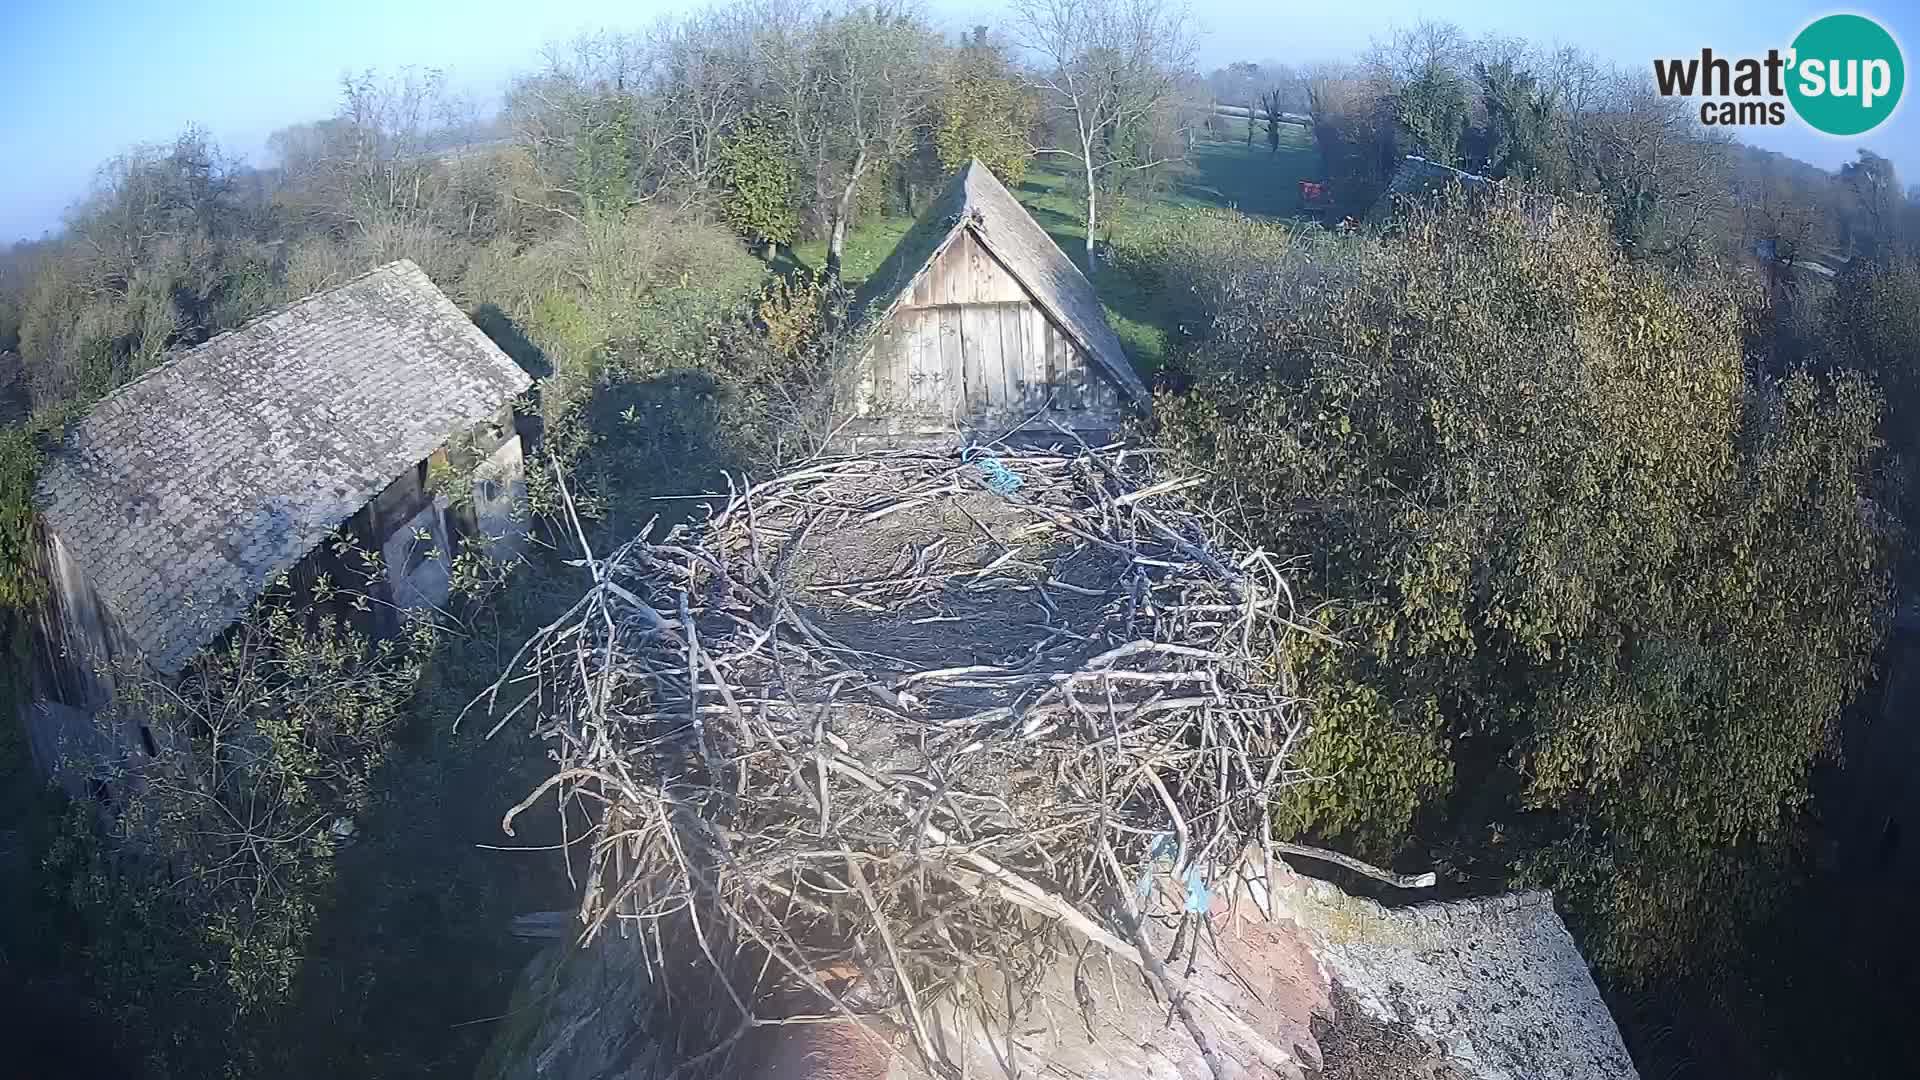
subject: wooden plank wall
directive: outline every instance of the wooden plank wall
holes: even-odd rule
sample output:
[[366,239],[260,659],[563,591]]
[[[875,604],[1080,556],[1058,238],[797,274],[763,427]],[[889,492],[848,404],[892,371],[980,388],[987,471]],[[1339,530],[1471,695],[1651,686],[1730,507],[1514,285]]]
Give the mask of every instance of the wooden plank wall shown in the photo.
[[904,430],[926,426],[925,420],[978,427],[1016,423],[1039,410],[1052,394],[1055,418],[1074,427],[1112,427],[1124,412],[1117,388],[1089,370],[1087,355],[1028,296],[1022,286],[967,232],[962,232],[925,273],[876,338],[863,375],[859,411],[862,416],[898,418]]

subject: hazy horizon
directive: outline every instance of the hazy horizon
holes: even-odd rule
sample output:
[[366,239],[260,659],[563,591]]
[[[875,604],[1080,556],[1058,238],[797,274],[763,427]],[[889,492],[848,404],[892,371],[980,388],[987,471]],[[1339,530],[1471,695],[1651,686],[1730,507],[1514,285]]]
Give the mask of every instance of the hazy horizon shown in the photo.
[[[255,165],[266,163],[265,140],[274,130],[331,114],[342,74],[369,69],[436,68],[489,114],[512,77],[537,66],[542,47],[599,28],[635,29],[695,3],[617,6],[604,0],[553,0],[537,5],[439,0],[390,6],[355,0],[318,9],[208,1],[163,9],[97,2],[9,14],[0,25],[0,63],[9,73],[15,101],[0,119],[0,150],[13,166],[0,181],[0,244],[38,238],[58,228],[65,210],[84,196],[99,165],[135,145],[168,141],[190,126],[203,127],[227,151]],[[1275,60],[1296,65],[1354,58],[1374,37],[1422,18],[1453,20],[1472,36],[1517,35],[1540,45],[1573,44],[1606,61],[1649,68],[1654,57],[1685,55],[1707,45],[1727,55],[1751,55],[1786,44],[1804,23],[1835,8],[1791,2],[1700,2],[1684,9],[1644,2],[1566,9],[1511,0],[1474,4],[1426,4],[1404,0],[1358,0],[1275,16],[1245,0],[1212,0],[1192,5],[1202,32],[1199,66],[1206,71],[1234,60]],[[1832,139],[1793,119],[1785,129],[1738,129],[1741,140],[1833,170],[1863,147],[1892,159],[1907,182],[1920,181],[1920,122],[1904,103],[1892,120],[1865,138]],[[1006,23],[1006,10],[934,2],[930,12],[951,30]],[[1903,42],[1920,39],[1920,16],[1881,4],[1856,8],[1887,26]]]

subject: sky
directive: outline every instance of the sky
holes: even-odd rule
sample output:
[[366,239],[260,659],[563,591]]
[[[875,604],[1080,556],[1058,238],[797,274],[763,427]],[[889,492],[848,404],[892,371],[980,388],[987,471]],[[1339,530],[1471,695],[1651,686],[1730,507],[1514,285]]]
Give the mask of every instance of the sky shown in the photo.
[[[0,245],[57,229],[64,210],[84,194],[98,165],[140,142],[165,142],[192,124],[206,128],[227,151],[264,165],[266,136],[280,127],[330,114],[343,73],[368,69],[441,68],[457,90],[494,103],[513,75],[537,67],[542,47],[597,27],[637,28],[688,4],[661,0],[337,0],[324,4],[286,0],[113,0],[0,0]],[[1474,35],[1497,33],[1580,47],[1607,60],[1649,69],[1653,58],[1696,54],[1704,46],[1736,58],[1787,45],[1799,28],[1816,16],[1846,9],[1875,17],[1901,41],[1910,64],[1920,57],[1920,5],[1883,0],[1843,7],[1772,0],[1490,0],[1476,3],[1409,0],[1324,0],[1279,6],[1270,0],[1189,0],[1200,28],[1203,70],[1241,59],[1308,63],[1352,58],[1385,30],[1427,18],[1452,20]],[[1906,100],[1891,121],[1861,139],[1830,139],[1791,119],[1788,128],[1742,128],[1746,140],[1833,169],[1863,146],[1892,159],[1907,182],[1920,181],[1920,106]],[[1002,1],[923,0],[938,21],[953,30],[1008,20]]]

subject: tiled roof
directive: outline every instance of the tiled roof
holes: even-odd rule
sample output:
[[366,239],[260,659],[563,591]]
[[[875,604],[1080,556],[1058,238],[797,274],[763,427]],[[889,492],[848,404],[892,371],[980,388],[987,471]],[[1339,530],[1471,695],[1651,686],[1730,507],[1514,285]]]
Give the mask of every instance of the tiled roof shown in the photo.
[[960,171],[874,274],[865,281],[856,305],[869,325],[885,320],[913,288],[918,278],[963,228],[971,228],[978,239],[1060,327],[1067,331],[1137,407],[1149,397],[1107,320],[1092,284],[998,179],[976,158]]
[[455,435],[496,414],[531,382],[413,263],[400,260],[170,357],[163,365],[101,400],[68,434],[41,472],[38,500],[45,524],[65,543],[149,664],[165,674],[179,670],[191,656],[244,614],[272,577],[290,568],[389,484]]

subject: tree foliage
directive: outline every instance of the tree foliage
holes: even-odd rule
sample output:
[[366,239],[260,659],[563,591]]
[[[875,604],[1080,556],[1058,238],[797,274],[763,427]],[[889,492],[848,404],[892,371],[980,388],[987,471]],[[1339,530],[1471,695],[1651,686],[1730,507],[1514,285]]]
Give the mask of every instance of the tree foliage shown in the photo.
[[167,348],[182,341],[191,342],[240,322],[269,302],[270,251],[260,241],[260,208],[249,204],[236,181],[234,168],[203,133],[190,130],[169,146],[143,146],[115,158],[99,171],[92,193],[69,215],[69,239],[59,257],[48,259],[25,290],[18,333],[20,351],[37,398],[51,402],[90,401],[155,364]]
[[1552,90],[1541,86],[1535,73],[1518,68],[1512,60],[1479,61],[1475,69],[1482,101],[1487,113],[1484,156],[1486,173],[1494,178],[1513,178],[1535,181],[1549,188],[1564,188],[1563,148],[1556,145],[1557,100]]
[[[265,1048],[243,1034],[290,1000],[340,843],[349,842],[400,724],[434,635],[421,621],[407,634],[374,642],[353,629],[347,611],[368,606],[359,586],[381,574],[377,558],[340,541],[341,561],[356,571],[353,590],[321,580],[306,601],[341,611],[314,620],[281,582],[220,646],[201,654],[178,686],[138,669],[122,672],[120,696],[104,722],[141,722],[158,734],[157,756],[104,778],[115,804],[110,825],[77,807],[65,838],[48,856],[47,879],[62,904],[87,926],[101,1003],[140,1021],[152,1075],[190,1076],[252,1070]],[[208,1040],[202,1027],[209,1017],[230,1017],[237,1039]]]
[[1700,125],[1687,103],[1657,94],[1645,71],[1609,68],[1572,48],[1544,53],[1515,38],[1470,39],[1452,23],[1423,21],[1378,38],[1359,64],[1321,66],[1307,78],[1315,135],[1344,214],[1365,214],[1406,155],[1413,154],[1499,179],[1513,178],[1558,195],[1596,195],[1612,214],[1614,235],[1637,256],[1680,266],[1733,255],[1734,157],[1728,138]]
[[1005,49],[981,28],[958,49],[950,54],[933,103],[932,141],[942,172],[951,173],[973,158],[979,158],[1003,183],[1016,187],[1025,174],[1033,153],[1029,138],[1037,113],[1037,103],[1008,59]]
[[31,431],[23,427],[9,427],[0,431],[0,610],[26,611],[42,600],[48,587],[41,574],[38,552],[43,540],[33,499],[42,454]]
[[[1312,595],[1342,640],[1307,645],[1299,666],[1318,713],[1306,760],[1327,779],[1295,789],[1280,823],[1389,856],[1413,838],[1442,845],[1466,866],[1554,884],[1605,969],[1633,976],[1705,961],[1786,867],[1808,780],[1880,634],[1893,529],[1874,481],[1920,461],[1910,359],[1920,348],[1920,273],[1904,257],[1916,212],[1888,162],[1865,154],[1836,177],[1713,140],[1634,73],[1427,23],[1386,37],[1360,63],[1296,73],[1275,62],[1230,64],[1205,82],[1216,98],[1269,112],[1308,109],[1342,212],[1362,213],[1403,153],[1421,153],[1561,197],[1420,210],[1384,241],[1187,210],[1107,226],[1115,261],[1177,329],[1193,390],[1163,399],[1158,437],[1173,454],[1219,475],[1223,509],[1271,547],[1310,555]],[[34,604],[32,492],[40,449],[74,410],[204,337],[397,257],[413,258],[541,381],[526,407],[544,426],[528,472],[530,506],[550,523],[570,499],[592,538],[627,537],[661,507],[646,497],[819,449],[845,348],[829,283],[805,272],[776,278],[747,250],[836,234],[973,156],[1018,182],[1036,145],[1081,166],[1091,244],[1112,195],[1183,152],[1202,93],[1183,10],[1152,0],[1049,0],[1017,6],[1021,51],[980,31],[950,46],[921,15],[897,7],[772,0],[671,16],[640,32],[586,34],[514,83],[499,121],[480,121],[434,71],[349,76],[334,115],[275,134],[270,168],[241,167],[198,131],[114,159],[56,237],[0,260],[0,350],[19,348],[41,415],[0,442],[0,603]],[[78,814],[47,875],[94,944],[83,970],[185,1075],[217,1072],[221,1038],[250,1053],[297,971],[334,973],[312,919],[331,884],[333,820],[355,816],[399,721],[446,712],[408,695],[449,675],[404,642],[384,654],[339,620],[315,624],[263,610],[182,691],[146,688],[190,735],[104,845],[91,811]],[[1720,271],[1766,240],[1778,262],[1858,253],[1825,295],[1819,282],[1762,306]],[[1807,315],[1790,348],[1744,357],[1755,322]],[[477,592],[499,589],[498,568],[463,563],[455,578]],[[197,872],[184,880],[123,854],[138,847]]]
[[796,238],[799,220],[795,204],[795,179],[792,153],[778,128],[757,116],[746,117],[720,140],[716,155],[717,179],[723,190],[721,203],[723,219],[737,231],[759,244],[790,244]]
[[1305,763],[1327,780],[1302,787],[1281,820],[1389,855],[1407,841],[1422,814],[1474,789],[1506,793],[1497,817],[1584,919],[1592,956],[1618,974],[1671,970],[1717,943],[1751,891],[1723,894],[1731,860],[1775,849],[1807,798],[1809,771],[1829,746],[1841,711],[1864,684],[1884,623],[1891,530],[1870,480],[1880,400],[1859,377],[1747,377],[1739,295],[1714,281],[1679,284],[1625,262],[1594,208],[1564,207],[1549,220],[1510,197],[1479,213],[1459,203],[1417,212],[1392,242],[1351,241],[1340,257],[1284,260],[1227,296],[1195,358],[1195,392],[1162,401],[1162,441],[1180,459],[1221,472],[1231,513],[1276,549],[1312,553],[1314,581],[1344,642],[1313,654],[1318,715]]

